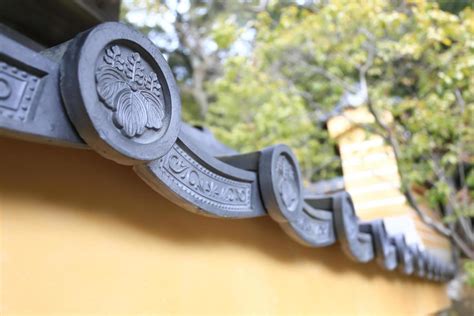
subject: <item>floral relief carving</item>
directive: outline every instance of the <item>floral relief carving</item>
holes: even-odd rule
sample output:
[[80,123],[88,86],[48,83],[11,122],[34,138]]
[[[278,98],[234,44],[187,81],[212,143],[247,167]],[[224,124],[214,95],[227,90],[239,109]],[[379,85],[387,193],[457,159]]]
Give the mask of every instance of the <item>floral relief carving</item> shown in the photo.
[[282,200],[285,207],[291,212],[296,210],[298,203],[299,192],[297,185],[297,181],[294,169],[288,160],[285,156],[281,155],[278,159],[276,164],[277,178],[277,186],[278,192]]
[[147,130],[153,130],[158,131],[163,127],[164,107],[160,99],[161,93],[161,87],[158,82],[158,78],[155,72],[146,73],[142,63],[141,56],[135,52],[127,56],[123,56],[119,46],[115,45],[106,49],[103,57],[104,63],[96,70],[97,91],[100,98],[107,108],[113,111],[113,122],[116,127],[121,130],[123,134],[130,138],[141,136]]

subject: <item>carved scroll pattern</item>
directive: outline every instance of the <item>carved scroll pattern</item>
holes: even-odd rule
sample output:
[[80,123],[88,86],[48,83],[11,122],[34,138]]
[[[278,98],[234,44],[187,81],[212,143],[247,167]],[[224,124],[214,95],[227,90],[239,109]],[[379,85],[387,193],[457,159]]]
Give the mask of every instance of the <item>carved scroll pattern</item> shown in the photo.
[[231,211],[243,211],[251,209],[251,184],[233,180],[220,176],[206,168],[196,161],[177,145],[175,144],[167,155],[159,159],[159,168],[161,172],[167,179],[161,179],[166,181],[175,188],[189,195],[200,202],[205,203],[224,210]]
[[310,238],[318,241],[318,244],[323,244],[329,242],[333,240],[333,236],[331,234],[331,230],[332,222],[330,221],[325,222],[311,218],[303,215],[298,217],[298,219],[291,225],[293,226],[302,232],[304,232],[304,236],[310,237]]

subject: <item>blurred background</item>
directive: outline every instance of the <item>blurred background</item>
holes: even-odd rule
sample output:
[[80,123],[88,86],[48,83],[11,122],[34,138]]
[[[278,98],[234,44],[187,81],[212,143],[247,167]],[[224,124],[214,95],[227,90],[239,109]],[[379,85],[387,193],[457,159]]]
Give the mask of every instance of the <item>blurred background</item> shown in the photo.
[[[469,0],[391,0],[275,1],[269,0],[251,1],[173,0],[167,1],[123,0],[120,19],[145,33],[161,50],[170,64],[181,89],[184,117],[187,122],[208,127],[220,141],[240,151],[250,151],[278,143],[286,143],[296,152],[306,183],[342,176],[340,156],[327,128],[327,120],[349,108],[366,107],[375,119],[360,126],[366,131],[380,135],[394,151],[402,182],[401,189],[411,204],[421,203],[436,211],[450,232],[456,234],[454,241],[462,257],[473,258],[474,174],[474,19],[473,2]],[[473,263],[468,260],[465,266],[473,272]]]

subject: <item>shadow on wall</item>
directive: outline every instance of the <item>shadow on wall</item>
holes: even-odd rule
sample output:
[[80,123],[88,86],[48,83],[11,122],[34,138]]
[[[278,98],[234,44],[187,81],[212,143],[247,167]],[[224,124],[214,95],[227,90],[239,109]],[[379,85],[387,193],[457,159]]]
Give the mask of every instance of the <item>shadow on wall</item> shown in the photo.
[[[136,175],[130,167],[122,166],[101,157],[94,152],[86,150],[66,149],[0,138],[0,193],[11,198],[35,201],[48,205],[54,205],[67,212],[95,213],[94,216],[103,216],[112,220],[118,220],[136,229],[171,243],[192,245],[205,244],[212,247],[221,247],[231,243],[244,247],[251,247],[262,253],[282,262],[289,263],[305,261],[310,262],[317,262],[340,274],[349,271],[360,273],[366,278],[383,277],[390,281],[393,280],[414,282],[417,278],[401,276],[398,272],[386,272],[373,263],[365,264],[356,263],[345,257],[338,245],[324,248],[308,248],[300,245],[292,240],[268,217],[252,219],[229,220],[199,216],[181,209],[154,192]],[[419,280],[415,282],[426,282]]]

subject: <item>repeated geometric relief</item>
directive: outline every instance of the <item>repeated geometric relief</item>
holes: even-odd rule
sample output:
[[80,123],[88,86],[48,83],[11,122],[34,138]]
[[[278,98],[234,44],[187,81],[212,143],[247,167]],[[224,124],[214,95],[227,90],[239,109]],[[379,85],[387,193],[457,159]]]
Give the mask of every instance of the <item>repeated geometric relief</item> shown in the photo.
[[166,184],[196,200],[227,211],[241,211],[250,210],[251,206],[251,184],[237,181],[226,178],[216,174],[203,166],[185,152],[185,151],[175,144],[168,154],[167,154],[159,160],[159,165],[160,173],[164,176],[162,179]]
[[13,119],[25,122],[31,109],[32,102],[39,83],[39,78],[31,74],[21,70],[5,62],[0,61],[0,115],[12,119]]

